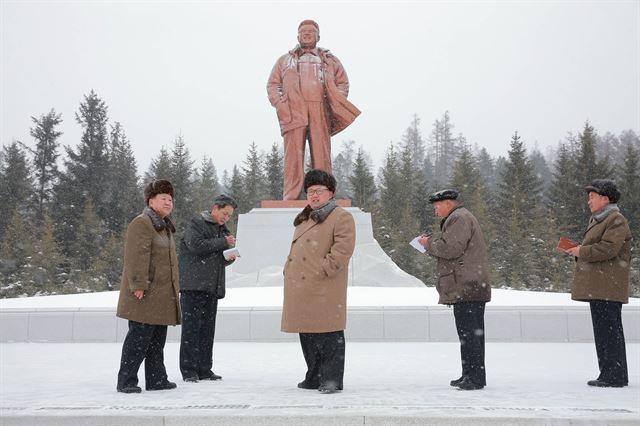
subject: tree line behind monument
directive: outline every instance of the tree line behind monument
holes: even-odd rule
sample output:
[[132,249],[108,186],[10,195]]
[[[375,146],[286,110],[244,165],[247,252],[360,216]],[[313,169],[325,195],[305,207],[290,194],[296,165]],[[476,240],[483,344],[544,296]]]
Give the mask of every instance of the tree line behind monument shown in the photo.
[[[577,134],[569,133],[546,158],[538,149],[528,150],[518,132],[510,136],[510,147],[505,156],[492,157],[485,148],[471,145],[462,133],[457,133],[448,111],[425,131],[418,116],[409,117],[409,125],[397,142],[390,143],[378,170],[374,170],[369,153],[364,148],[370,141],[350,141],[333,144],[333,172],[338,182],[337,198],[351,198],[353,205],[371,213],[375,239],[399,267],[433,287],[435,263],[407,244],[420,232],[438,232],[438,223],[427,200],[430,193],[448,186],[460,190],[460,200],[477,216],[488,244],[493,287],[539,291],[569,291],[573,259],[555,249],[560,236],[580,241],[589,215],[584,187],[595,178],[615,178],[622,193],[619,205],[630,224],[634,238],[631,273],[631,296],[640,296],[640,144],[640,136],[632,129],[615,136],[608,132],[599,134],[588,121]],[[223,192],[237,199],[240,214],[259,206],[262,199],[282,199],[282,142],[275,142],[268,152],[260,152],[252,142],[244,160],[219,176],[213,158],[192,159],[184,137],[176,136],[171,147],[161,147],[146,172],[141,174],[123,126],[108,119],[108,106],[92,90],[82,101],[75,118],[83,133],[77,146],[61,146],[59,126],[63,118],[53,110],[32,119],[31,135],[37,143],[33,149],[19,141],[3,142],[0,163],[0,296],[7,297],[118,290],[122,268],[122,242],[127,223],[143,209],[142,184],[159,177],[172,181],[176,196],[172,218],[180,235],[186,220],[195,212],[208,209],[215,195]]]

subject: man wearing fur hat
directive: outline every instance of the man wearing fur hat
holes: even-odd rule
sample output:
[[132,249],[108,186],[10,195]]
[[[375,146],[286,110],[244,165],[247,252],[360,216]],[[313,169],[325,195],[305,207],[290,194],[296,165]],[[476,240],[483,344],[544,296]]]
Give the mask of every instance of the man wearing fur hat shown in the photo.
[[463,390],[473,390],[482,389],[486,384],[485,358],[484,317],[485,304],[491,299],[491,290],[489,282],[487,250],[480,226],[473,214],[458,203],[458,192],[451,189],[445,189],[430,195],[429,202],[433,205],[436,216],[442,218],[440,225],[441,235],[432,238],[424,234],[419,242],[426,248],[427,253],[437,259],[438,280],[436,286],[439,296],[439,304],[452,305],[460,346],[462,369],[462,376],[449,384]]
[[336,204],[334,197],[336,179],[324,170],[313,169],[304,176],[304,186],[307,196],[308,204],[294,220],[295,228],[290,250],[284,268],[284,297],[281,326],[282,332],[299,333],[303,354],[308,368],[305,378],[297,387],[304,389],[316,389],[323,393],[340,392],[343,388],[345,354],[346,302],[349,262],[355,246],[355,223],[351,214]]
[[320,38],[318,24],[310,19],[300,22],[298,29],[298,45],[293,49],[278,59],[271,72],[267,85],[268,99],[275,108],[284,140],[284,181],[283,200],[298,199],[302,192],[304,172],[304,159],[305,141],[309,142],[312,168],[325,170],[331,174],[331,151],[330,138],[350,125],[361,112],[348,100],[349,82],[344,68],[338,59],[329,50],[316,46]]
[[588,194],[587,202],[592,215],[590,219],[581,245],[564,250],[576,258],[575,270],[572,291],[572,300],[589,301],[600,373],[597,379],[588,381],[588,386],[605,387],[622,387],[628,385],[628,376],[625,341],[621,317],[622,304],[628,303],[631,244],[632,237],[628,223],[616,204],[621,196],[614,181],[607,179],[595,179],[585,189]]

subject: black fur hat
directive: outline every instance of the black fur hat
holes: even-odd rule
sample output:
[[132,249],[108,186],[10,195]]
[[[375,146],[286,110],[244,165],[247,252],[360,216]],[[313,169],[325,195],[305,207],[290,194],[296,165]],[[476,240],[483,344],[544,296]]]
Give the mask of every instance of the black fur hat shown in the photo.
[[335,193],[336,185],[336,180],[333,175],[323,170],[319,169],[312,169],[305,174],[304,181],[304,187],[305,193],[309,187],[316,185],[322,185],[327,187],[331,192]]
[[615,181],[608,179],[596,179],[591,182],[591,184],[585,187],[585,191],[590,192],[595,192],[600,195],[609,197],[609,203],[617,203],[620,198],[621,194],[617,187]]
[[429,202],[432,203],[439,201],[448,199],[455,200],[457,199],[459,194],[456,190],[450,189],[445,189],[434,193],[429,196]]
[[159,194],[169,194],[173,199],[174,195],[174,190],[172,185],[170,181],[160,179],[149,183],[145,186],[144,191],[145,204],[148,206],[149,204],[149,200]]

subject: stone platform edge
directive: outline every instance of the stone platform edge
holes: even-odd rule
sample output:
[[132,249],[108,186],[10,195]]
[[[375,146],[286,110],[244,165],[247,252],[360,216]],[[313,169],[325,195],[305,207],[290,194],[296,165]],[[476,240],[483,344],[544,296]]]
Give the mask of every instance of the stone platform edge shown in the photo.
[[[127,333],[127,321],[116,317],[114,308],[97,308],[37,309],[5,308],[0,311],[0,342],[121,342]],[[593,342],[593,335],[589,307],[549,306],[487,306],[485,317],[485,329],[487,342]],[[443,306],[370,306],[348,308],[346,336],[351,341],[398,341],[453,342],[458,341],[451,309]],[[281,307],[228,307],[219,309],[217,318],[216,341],[284,342],[297,341],[297,334],[280,332]],[[624,306],[622,312],[626,341],[632,343],[640,343],[640,306]],[[180,326],[169,327],[167,341],[180,341]]]

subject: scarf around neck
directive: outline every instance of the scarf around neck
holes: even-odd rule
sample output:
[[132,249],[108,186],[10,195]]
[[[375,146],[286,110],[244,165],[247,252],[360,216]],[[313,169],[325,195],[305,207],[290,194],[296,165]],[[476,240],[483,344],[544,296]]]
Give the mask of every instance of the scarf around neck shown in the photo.
[[323,223],[329,215],[337,206],[335,198],[331,198],[328,203],[321,207],[314,210],[309,204],[304,208],[302,212],[297,215],[294,221],[294,226],[297,226],[310,218],[317,223]]
[[163,220],[154,210],[147,206],[144,208],[143,213],[149,216],[156,231],[160,231],[164,229],[168,232],[175,233],[176,229],[170,219],[166,216]]
[[610,214],[614,212],[619,211],[619,208],[616,203],[610,203],[605,206],[596,212],[592,214],[592,220],[594,220],[599,223],[603,221]]

